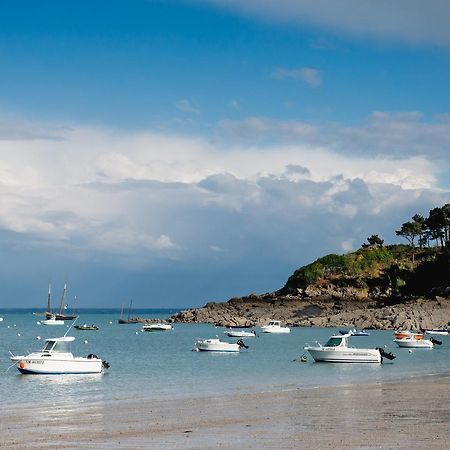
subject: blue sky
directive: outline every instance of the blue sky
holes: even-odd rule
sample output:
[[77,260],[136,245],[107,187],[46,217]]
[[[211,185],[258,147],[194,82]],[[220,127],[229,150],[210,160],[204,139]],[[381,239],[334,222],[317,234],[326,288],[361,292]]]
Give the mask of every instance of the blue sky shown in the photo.
[[446,1],[351,1],[305,0],[131,1],[11,2],[0,7],[0,242],[4,263],[0,275],[3,291],[0,307],[44,305],[48,280],[57,288],[66,279],[80,306],[117,306],[131,298],[140,307],[186,307],[254,292],[260,293],[280,288],[294,269],[327,253],[343,253],[357,248],[370,234],[379,233],[387,242],[396,242],[395,229],[417,212],[426,215],[431,208],[450,202],[450,7]]

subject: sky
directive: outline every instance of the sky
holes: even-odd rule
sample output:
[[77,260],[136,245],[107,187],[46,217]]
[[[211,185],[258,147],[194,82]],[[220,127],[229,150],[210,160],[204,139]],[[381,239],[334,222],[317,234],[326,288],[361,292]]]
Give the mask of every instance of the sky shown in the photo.
[[2,2],[0,6],[0,250],[2,255],[0,308],[46,306],[47,286],[51,281],[56,304],[65,280],[68,284],[68,301],[80,307],[119,307],[131,299],[137,308],[183,308],[281,288],[295,269],[329,253],[340,254],[357,249],[371,234],[378,234],[388,243],[401,242],[394,232],[416,213],[426,216],[431,208],[450,203],[450,3],[445,0],[426,2],[419,0],[196,0],[113,0],[64,0]]

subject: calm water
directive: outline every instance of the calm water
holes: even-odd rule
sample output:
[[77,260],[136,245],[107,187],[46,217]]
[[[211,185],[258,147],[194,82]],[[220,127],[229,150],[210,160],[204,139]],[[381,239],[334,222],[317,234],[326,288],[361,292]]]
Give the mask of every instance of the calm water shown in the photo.
[[[266,391],[282,387],[286,388],[402,380],[407,377],[448,372],[450,365],[450,336],[435,336],[444,343],[433,349],[400,349],[392,342],[393,333],[389,331],[371,331],[371,337],[355,337],[351,339],[352,346],[372,348],[385,345],[398,356],[394,361],[383,364],[340,364],[314,363],[309,355],[307,364],[293,360],[305,353],[302,349],[307,342],[319,341],[323,343],[336,329],[312,328],[293,328],[288,335],[259,334],[259,338],[248,338],[246,342],[250,348],[238,354],[224,354],[192,352],[196,338],[220,337],[227,341],[222,328],[201,324],[175,324],[174,331],[157,333],[143,333],[139,324],[117,324],[118,312],[97,310],[81,313],[77,324],[96,324],[99,331],[79,331],[72,328],[68,334],[76,338],[71,351],[79,357],[93,352],[112,365],[105,375],[64,375],[42,376],[20,375],[15,366],[6,372],[10,363],[8,350],[18,355],[42,348],[44,338],[62,336],[68,328],[37,325],[40,317],[32,315],[30,311],[5,311],[0,312],[4,320],[0,324],[0,339],[2,350],[0,354],[1,381],[0,386],[0,404],[31,403],[44,399],[62,403],[69,397],[81,402],[95,401],[106,402],[116,399],[153,398],[200,396],[212,394]],[[173,311],[147,310],[134,312],[136,316],[167,318]]]

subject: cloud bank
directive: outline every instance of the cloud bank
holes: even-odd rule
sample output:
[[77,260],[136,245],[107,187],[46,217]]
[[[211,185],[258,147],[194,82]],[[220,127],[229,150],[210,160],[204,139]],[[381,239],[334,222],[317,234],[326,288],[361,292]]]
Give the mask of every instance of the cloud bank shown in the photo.
[[[448,202],[449,192],[437,185],[438,170],[449,167],[448,153],[444,152],[448,121],[441,118],[435,123],[425,125],[417,115],[388,116],[378,113],[363,127],[324,127],[265,119],[218,123],[217,128],[228,133],[221,139],[163,134],[149,131],[129,133],[95,127],[75,126],[61,130],[61,139],[30,139],[27,130],[11,139],[0,140],[0,246],[13,267],[15,255],[27,254],[27,261],[46,260],[51,252],[56,260],[74,261],[87,267],[105,263],[132,270],[166,267],[204,270],[252,267],[263,272],[275,262],[281,268],[294,268],[328,252],[342,253],[357,247],[371,234],[378,233],[389,241],[396,240],[394,230],[414,213],[427,213],[430,208]],[[281,280],[274,285],[255,280],[261,290],[278,288]],[[271,135],[270,143],[251,139],[253,135]],[[227,285],[229,295],[238,294],[236,285]],[[393,129],[387,139],[380,140],[388,125]],[[31,263],[21,261],[22,272]],[[441,142],[441,147],[429,143]],[[43,265],[39,270],[48,271]]]
[[269,21],[278,21],[304,25],[310,25],[345,34],[415,44],[438,44],[446,47],[450,47],[450,29],[448,25],[450,18],[450,3],[445,0],[435,0],[431,2],[425,2],[421,0],[380,0],[376,1],[362,0],[251,0],[244,1],[236,0],[220,0],[216,1],[204,0],[205,2],[250,16]]

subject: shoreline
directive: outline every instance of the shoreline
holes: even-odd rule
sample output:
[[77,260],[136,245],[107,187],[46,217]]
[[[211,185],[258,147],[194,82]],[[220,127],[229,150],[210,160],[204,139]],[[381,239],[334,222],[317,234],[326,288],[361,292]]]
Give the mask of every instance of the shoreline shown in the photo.
[[161,400],[142,399],[111,399],[104,402],[79,403],[71,397],[61,404],[22,405],[8,406],[0,412],[1,434],[0,441],[2,448],[20,449],[25,448],[121,448],[193,448],[197,449],[224,448],[343,448],[347,449],[396,448],[444,449],[450,438],[450,413],[447,402],[450,385],[450,373],[414,377],[400,381],[305,388],[300,385],[284,390],[282,386],[268,392],[243,393]]

